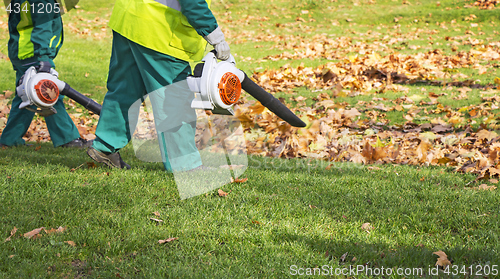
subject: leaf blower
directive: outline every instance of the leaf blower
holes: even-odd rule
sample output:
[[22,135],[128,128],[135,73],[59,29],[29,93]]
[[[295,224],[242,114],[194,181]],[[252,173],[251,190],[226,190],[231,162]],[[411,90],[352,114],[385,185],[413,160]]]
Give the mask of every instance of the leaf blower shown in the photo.
[[210,52],[203,58],[202,62],[196,65],[192,75],[188,76],[187,81],[189,87],[195,94],[195,98],[191,104],[191,108],[210,110],[215,114],[234,115],[233,106],[238,100],[241,95],[241,89],[243,89],[276,115],[291,125],[297,127],[306,127],[305,123],[277,99],[254,82],[242,71],[237,68],[233,55],[226,61],[222,61],[218,62],[214,52]]
[[[50,64],[42,62],[40,66],[38,67],[33,66],[29,68],[21,79],[17,88],[16,91],[22,102],[19,107],[21,109],[25,108],[40,113],[44,116],[47,116],[58,112],[53,107],[57,101],[60,94],[68,97],[94,113],[99,115],[101,110],[101,105],[70,87],[67,83],[58,79],[58,72],[50,67]],[[38,109],[33,109],[31,105],[35,105]]]

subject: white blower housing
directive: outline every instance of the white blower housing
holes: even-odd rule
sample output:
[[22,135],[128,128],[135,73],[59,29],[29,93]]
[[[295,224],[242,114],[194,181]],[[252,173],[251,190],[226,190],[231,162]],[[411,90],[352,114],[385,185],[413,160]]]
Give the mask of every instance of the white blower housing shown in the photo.
[[[195,98],[191,104],[191,108],[210,110],[215,114],[234,115],[233,106],[238,100],[241,95],[241,82],[245,79],[245,74],[240,70],[236,68],[235,58],[231,55],[227,61],[222,61],[218,62],[214,52],[210,52],[203,58],[202,62],[195,67],[194,75],[188,76],[187,81],[189,87],[195,94]],[[201,75],[199,72],[201,66]]]
[[42,109],[49,109],[54,110],[52,107],[57,101],[61,91],[63,91],[66,83],[58,79],[58,75],[57,71],[51,68],[49,73],[45,72],[37,72],[36,68],[32,65],[26,72],[20,85],[16,89],[18,96],[23,100],[19,107],[20,109],[30,107],[28,106],[34,105]]

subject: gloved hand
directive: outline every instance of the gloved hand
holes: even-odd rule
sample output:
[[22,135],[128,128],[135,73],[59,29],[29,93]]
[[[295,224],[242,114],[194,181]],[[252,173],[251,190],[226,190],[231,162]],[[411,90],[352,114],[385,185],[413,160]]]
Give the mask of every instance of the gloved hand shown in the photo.
[[229,59],[230,55],[230,50],[229,46],[225,40],[224,35],[220,28],[218,26],[213,32],[206,36],[204,36],[204,38],[210,45],[214,46],[216,53],[216,57],[221,60],[225,60]]

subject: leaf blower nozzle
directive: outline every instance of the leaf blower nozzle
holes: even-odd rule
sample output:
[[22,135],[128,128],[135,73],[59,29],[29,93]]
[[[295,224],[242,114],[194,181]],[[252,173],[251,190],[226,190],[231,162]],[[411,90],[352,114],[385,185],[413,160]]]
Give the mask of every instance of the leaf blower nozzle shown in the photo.
[[74,89],[69,86],[69,84],[65,83],[65,87],[61,93],[62,94],[68,97],[81,105],[88,110],[94,113],[95,114],[100,115],[101,110],[102,106],[90,98],[80,93]]

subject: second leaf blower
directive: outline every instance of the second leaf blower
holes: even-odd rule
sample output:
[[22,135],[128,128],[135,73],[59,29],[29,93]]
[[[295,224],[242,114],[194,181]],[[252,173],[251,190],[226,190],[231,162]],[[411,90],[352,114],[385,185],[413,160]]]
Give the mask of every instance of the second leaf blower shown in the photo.
[[51,68],[47,62],[42,62],[40,66],[38,67],[33,66],[28,69],[20,81],[16,91],[22,102],[18,108],[22,109],[24,108],[34,110],[30,107],[33,105],[37,106],[36,112],[42,112],[46,116],[57,112],[53,107],[57,101],[60,94],[68,97],[94,113],[99,115],[101,111],[101,105],[70,87],[66,82],[59,80],[57,71]]

